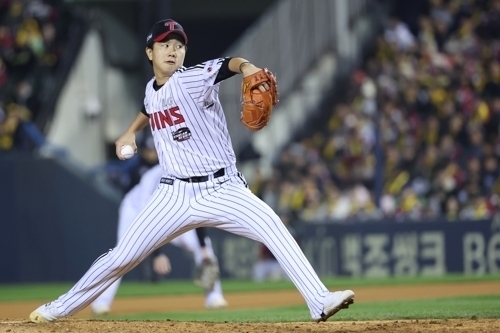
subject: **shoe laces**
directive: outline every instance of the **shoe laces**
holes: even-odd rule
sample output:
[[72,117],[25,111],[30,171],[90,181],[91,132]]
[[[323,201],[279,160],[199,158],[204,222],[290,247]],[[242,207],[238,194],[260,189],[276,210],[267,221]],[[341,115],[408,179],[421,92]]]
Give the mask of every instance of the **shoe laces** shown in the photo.
[[55,315],[59,315],[58,308],[57,310],[58,307],[55,300],[50,302],[46,303],[44,307],[44,310],[48,311],[50,314]]

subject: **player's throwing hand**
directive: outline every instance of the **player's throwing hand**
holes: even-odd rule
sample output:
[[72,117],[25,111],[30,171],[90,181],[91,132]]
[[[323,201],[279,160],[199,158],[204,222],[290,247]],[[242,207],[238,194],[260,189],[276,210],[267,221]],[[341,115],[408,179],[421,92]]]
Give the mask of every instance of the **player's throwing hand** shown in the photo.
[[125,160],[126,158],[122,156],[121,152],[121,148],[124,146],[129,145],[134,149],[134,153],[137,153],[137,148],[135,140],[135,134],[131,132],[125,132],[115,143],[116,154],[117,156],[120,160]]

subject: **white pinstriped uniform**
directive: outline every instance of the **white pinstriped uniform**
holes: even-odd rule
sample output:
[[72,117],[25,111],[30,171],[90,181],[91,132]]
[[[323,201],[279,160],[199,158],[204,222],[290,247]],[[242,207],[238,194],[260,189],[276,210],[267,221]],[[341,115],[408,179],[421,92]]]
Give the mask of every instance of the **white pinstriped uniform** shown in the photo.
[[[117,239],[119,240],[123,238],[125,232],[144,206],[146,205],[148,200],[158,187],[160,179],[163,173],[160,165],[156,165],[143,174],[139,183],[130,190],[124,197],[120,205],[117,233]],[[194,229],[193,229],[172,240],[170,244],[177,246],[184,249],[192,254],[196,265],[200,265],[203,259],[202,247]],[[99,313],[99,309],[106,308],[110,308],[120,284],[121,279],[118,279],[96,299],[93,302],[91,306],[96,313]],[[216,281],[213,291],[206,292],[205,299],[206,306],[210,306],[210,302],[214,299],[223,297],[220,280]],[[205,244],[209,255],[214,256],[210,238],[206,237]]]
[[[223,111],[218,98],[219,84],[213,85],[218,69],[224,59],[217,59],[189,68],[182,67],[156,92],[153,86],[154,78],[147,84],[144,106],[150,117],[150,122],[160,162],[166,175],[180,178],[184,178],[192,176],[212,174],[219,169],[235,164],[236,160]],[[173,126],[165,124],[166,128],[158,130],[158,126],[161,122],[158,110],[165,114],[170,108],[179,108],[173,115],[169,112]],[[173,131],[188,127],[193,137],[180,143],[173,140]]]
[[[115,281],[137,265],[157,248],[164,245],[183,233],[200,226],[215,227],[262,242],[270,249],[305,299],[313,318],[320,318],[328,291],[315,272],[296,242],[273,210],[249,190],[243,177],[236,169],[235,156],[227,129],[225,117],[217,95],[219,87],[215,80],[223,59],[216,59],[197,66],[178,69],[160,89],[154,89],[153,79],[147,84],[144,105],[150,117],[150,122],[163,173],[163,181],[114,249],[96,260],[91,267],[69,292],[59,297],[57,309],[63,316],[72,315],[87,306]],[[177,178],[208,175],[208,181],[195,183],[183,181]],[[226,169],[223,176],[215,178],[213,174],[221,168]]]

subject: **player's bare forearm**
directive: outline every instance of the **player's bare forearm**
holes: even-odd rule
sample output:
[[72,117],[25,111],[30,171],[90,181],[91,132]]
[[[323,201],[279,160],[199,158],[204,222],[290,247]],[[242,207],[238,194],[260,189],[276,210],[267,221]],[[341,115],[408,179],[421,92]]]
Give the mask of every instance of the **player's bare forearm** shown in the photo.
[[[230,70],[236,73],[241,73],[245,77],[247,77],[258,72],[262,70],[261,68],[257,67],[247,60],[243,58],[237,57],[230,59],[228,66]],[[269,85],[266,83],[264,83],[258,87],[262,92],[269,90]]]
[[252,64],[252,63],[245,59],[240,57],[235,57],[230,60],[228,66],[231,71],[236,73],[240,73],[246,76],[250,75],[259,71],[260,69]]
[[124,160],[124,159],[121,155],[121,147],[127,145],[131,145],[135,152],[137,152],[137,148],[135,140],[135,134],[147,126],[149,122],[149,118],[141,112],[140,112],[122,136],[115,142],[116,154],[119,159]]
[[134,134],[143,129],[149,124],[149,117],[148,117],[141,112],[140,111],[134,120],[126,131],[126,133],[129,132],[134,133]]

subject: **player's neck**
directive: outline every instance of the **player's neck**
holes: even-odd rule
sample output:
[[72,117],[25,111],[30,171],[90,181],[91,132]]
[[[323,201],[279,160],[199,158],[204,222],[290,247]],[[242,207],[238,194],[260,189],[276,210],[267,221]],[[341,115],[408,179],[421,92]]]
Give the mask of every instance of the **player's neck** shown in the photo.
[[161,86],[165,84],[175,72],[170,73],[159,71],[154,71],[154,74],[157,85]]
[[160,86],[164,85],[168,80],[169,80],[170,76],[161,76],[155,75],[155,80],[157,85]]

